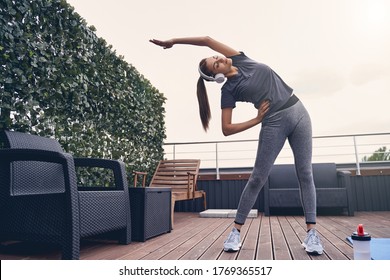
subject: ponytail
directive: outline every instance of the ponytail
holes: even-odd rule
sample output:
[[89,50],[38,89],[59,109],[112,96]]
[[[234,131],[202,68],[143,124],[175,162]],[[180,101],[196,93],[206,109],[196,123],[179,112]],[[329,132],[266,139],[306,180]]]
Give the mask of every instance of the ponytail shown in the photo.
[[211,114],[210,107],[208,99],[207,92],[204,81],[202,77],[199,77],[197,84],[197,96],[199,105],[199,109],[200,117],[204,130],[207,131],[209,126],[209,122],[211,118]]

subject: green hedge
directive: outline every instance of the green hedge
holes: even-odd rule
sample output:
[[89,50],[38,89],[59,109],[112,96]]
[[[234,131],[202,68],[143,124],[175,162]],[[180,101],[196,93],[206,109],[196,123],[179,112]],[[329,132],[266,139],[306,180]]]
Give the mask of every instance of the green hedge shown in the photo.
[[131,65],[115,53],[105,40],[96,36],[94,27],[88,27],[85,21],[66,1],[56,0],[0,0],[0,88],[1,92],[0,109],[0,130],[6,129],[29,132],[43,136],[49,136],[58,139],[65,150],[77,156],[121,159],[126,163],[129,174],[134,170],[153,172],[158,161],[163,158],[163,142],[165,138],[164,107],[165,97]]

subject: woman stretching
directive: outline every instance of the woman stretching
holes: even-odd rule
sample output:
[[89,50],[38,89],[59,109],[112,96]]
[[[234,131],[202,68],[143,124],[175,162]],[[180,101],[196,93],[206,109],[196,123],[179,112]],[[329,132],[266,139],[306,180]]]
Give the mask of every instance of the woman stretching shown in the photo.
[[[315,229],[316,219],[316,195],[312,172],[312,133],[310,116],[300,100],[293,94],[293,90],[268,66],[248,58],[245,54],[207,36],[202,37],[176,38],[164,41],[154,39],[150,42],[167,49],[176,44],[183,44],[209,47],[220,54],[201,60],[198,68],[200,76],[197,85],[197,94],[201,121],[204,129],[207,130],[211,116],[206,89],[204,81],[214,81],[220,84],[226,80],[221,89],[222,131],[225,136],[231,135],[251,128],[262,122],[259,138],[257,154],[253,171],[241,196],[232,230],[224,243],[224,250],[228,252],[234,252],[239,250],[241,246],[240,230],[255,202],[259,193],[266,182],[271,169],[287,138],[293,151],[296,171],[299,182],[301,197],[307,228],[307,234],[302,244],[306,251],[310,254],[323,254],[323,247]],[[251,102],[257,110],[257,115],[252,119],[239,123],[232,123],[232,115],[237,101]]]

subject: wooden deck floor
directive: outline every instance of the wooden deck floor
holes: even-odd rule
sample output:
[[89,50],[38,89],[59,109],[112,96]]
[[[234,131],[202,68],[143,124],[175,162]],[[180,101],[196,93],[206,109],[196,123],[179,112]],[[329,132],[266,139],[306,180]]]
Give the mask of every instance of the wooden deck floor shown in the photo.
[[[324,254],[319,256],[310,256],[302,249],[301,242],[305,235],[305,225],[303,216],[276,216],[266,217],[260,212],[258,218],[248,220],[242,231],[242,247],[240,251],[235,253],[227,253],[222,251],[222,244],[232,227],[233,219],[229,218],[200,218],[197,213],[175,213],[175,229],[170,233],[164,234],[150,239],[145,242],[133,242],[128,245],[120,245],[112,241],[92,240],[82,240],[80,259],[87,260],[208,260],[286,260],[292,259],[297,260],[347,260],[353,258],[352,246],[346,241],[346,237],[354,231],[359,223],[364,224],[365,230],[369,232],[373,238],[390,238],[390,211],[384,212],[356,212],[354,217],[344,216],[318,216],[317,228],[325,248]],[[5,260],[28,259],[60,259],[60,251],[55,248],[39,245],[29,245],[25,243],[9,243],[0,245],[0,259]]]

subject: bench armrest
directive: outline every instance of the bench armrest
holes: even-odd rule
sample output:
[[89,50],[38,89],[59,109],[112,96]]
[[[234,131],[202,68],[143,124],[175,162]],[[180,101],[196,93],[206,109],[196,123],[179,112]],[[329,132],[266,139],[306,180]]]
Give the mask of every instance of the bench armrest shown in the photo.
[[196,187],[196,181],[195,179],[196,173],[191,172],[187,172],[188,178],[188,195],[191,191],[190,187],[191,185],[191,179],[192,181],[192,187],[193,185],[192,190],[193,196],[195,195]]
[[148,173],[144,172],[135,171],[133,172],[134,178],[134,187],[137,187],[138,177],[142,175],[143,176],[142,187],[145,187],[146,183],[146,177]]

